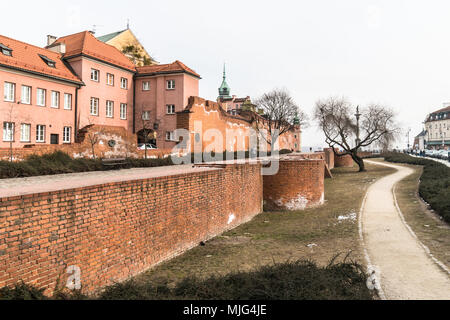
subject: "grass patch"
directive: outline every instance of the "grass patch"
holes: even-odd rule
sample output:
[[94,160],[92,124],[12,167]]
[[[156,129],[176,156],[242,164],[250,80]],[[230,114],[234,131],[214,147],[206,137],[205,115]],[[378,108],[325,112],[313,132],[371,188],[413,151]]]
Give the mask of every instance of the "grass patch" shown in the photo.
[[414,165],[420,165],[424,167],[420,180],[419,191],[420,196],[447,222],[450,222],[450,167],[435,161],[421,158],[412,157],[406,154],[400,153],[390,153],[385,155],[384,154],[385,161],[396,163],[404,163]]
[[427,209],[427,206],[422,202],[418,196],[419,180],[424,168],[416,166],[407,165],[414,170],[413,174],[407,177],[398,183],[396,189],[396,195],[398,203],[407,223],[414,231],[419,238],[441,262],[450,267],[450,227],[444,222],[439,219],[437,215]]

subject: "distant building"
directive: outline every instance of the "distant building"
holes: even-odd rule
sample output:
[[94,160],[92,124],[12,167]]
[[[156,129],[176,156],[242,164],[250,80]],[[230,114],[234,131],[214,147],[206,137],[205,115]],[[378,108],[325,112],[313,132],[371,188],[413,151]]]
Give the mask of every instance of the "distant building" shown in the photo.
[[431,149],[450,149],[450,103],[445,103],[443,108],[433,112],[429,114],[426,118],[425,122],[426,136],[425,141],[426,148]]
[[421,133],[414,138],[414,142],[413,149],[417,150],[422,151],[425,149],[425,140],[427,135],[427,131],[425,130],[424,129]]
[[217,102],[221,103],[223,109],[229,113],[235,115],[239,113],[239,111],[246,102],[251,104],[251,100],[249,96],[243,98],[239,98],[234,95],[230,96],[231,90],[226,80],[226,71],[224,65],[223,76],[223,80],[221,85],[218,90],[220,95],[217,98]]
[[107,44],[111,45],[115,47],[122,52],[137,66],[141,66],[157,64],[158,62],[153,59],[130,29],[127,26],[127,29],[105,35],[96,38]]

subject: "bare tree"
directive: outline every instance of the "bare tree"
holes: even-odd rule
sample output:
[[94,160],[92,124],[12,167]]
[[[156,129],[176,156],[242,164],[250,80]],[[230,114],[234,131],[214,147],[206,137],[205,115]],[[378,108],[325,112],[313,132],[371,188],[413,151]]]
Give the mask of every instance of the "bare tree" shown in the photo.
[[29,116],[21,114],[19,110],[16,110],[18,104],[14,103],[10,103],[7,110],[5,114],[5,120],[10,123],[12,123],[12,128],[11,137],[7,137],[9,138],[9,156],[10,162],[13,162],[14,156],[14,151],[13,144],[16,133],[18,131],[20,136],[20,132],[21,128],[17,126],[21,122],[28,122],[29,120]]
[[102,128],[97,129],[93,129],[94,126],[93,121],[89,116],[88,119],[88,126],[84,128],[87,129],[87,138],[90,145],[93,158],[94,159],[96,159],[95,148],[95,147],[100,141],[101,137],[104,133],[104,129]]
[[314,117],[325,134],[326,142],[339,157],[334,148],[339,147],[344,150],[341,156],[349,154],[359,167],[359,171],[365,171],[365,167],[363,159],[358,154],[358,149],[377,143],[382,144],[393,140],[400,130],[396,122],[394,112],[388,108],[374,104],[360,110],[359,121],[354,113],[356,110],[348,101],[343,98],[336,98],[332,97],[325,100],[319,100],[316,104],[314,112]]
[[150,119],[150,117],[144,117],[144,114],[142,114],[141,118],[142,124],[141,135],[144,141],[144,150],[145,150],[144,154],[144,158],[147,159],[147,147],[152,136],[153,131],[152,127],[152,123]]
[[[258,109],[262,109],[264,114],[261,116],[255,114],[256,128],[255,128],[266,141],[271,145],[275,143],[278,137],[291,130],[297,125],[305,126],[307,122],[307,115],[303,112],[300,109],[288,92],[284,90],[276,89],[264,94],[254,102]],[[263,129],[267,130],[268,134],[266,135],[262,134]],[[273,134],[278,130],[278,136]]]

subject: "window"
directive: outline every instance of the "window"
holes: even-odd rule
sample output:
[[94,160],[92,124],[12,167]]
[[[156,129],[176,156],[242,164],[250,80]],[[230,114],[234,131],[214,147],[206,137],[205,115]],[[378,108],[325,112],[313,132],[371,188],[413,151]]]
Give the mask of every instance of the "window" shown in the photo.
[[70,143],[71,141],[71,127],[64,127],[63,130],[63,143]]
[[167,89],[171,90],[175,89],[175,80],[168,80],[166,81],[167,85]]
[[94,81],[99,82],[99,70],[93,69],[91,69],[91,80]]
[[128,79],[122,77],[121,80],[121,88],[126,89],[128,88]]
[[14,123],[10,122],[4,122],[3,125],[3,141],[14,141]]
[[12,49],[11,49],[8,47],[0,43],[0,47],[2,54],[8,56],[12,56]]
[[56,62],[50,59],[44,55],[39,54],[39,55],[44,62],[50,67],[55,68],[56,64]]
[[150,89],[150,83],[149,81],[145,81],[142,83],[143,87],[142,86],[143,91],[149,91]]
[[38,88],[37,91],[37,105],[40,106],[45,106],[46,102],[46,91],[47,90]]
[[145,120],[150,120],[150,111],[143,111],[142,115],[142,119]]
[[114,110],[113,112],[114,108],[114,102],[112,101],[106,101],[106,117],[108,117],[112,118],[113,116]]
[[170,131],[169,131],[167,132],[166,133],[166,140],[169,141],[174,141],[174,132]]
[[23,142],[30,142],[30,137],[31,125],[29,124],[21,124],[20,137],[20,141]]
[[121,103],[120,106],[120,119],[127,119],[127,104]]
[[72,94],[65,93],[64,96],[64,109],[69,110],[73,109],[72,108]]
[[59,108],[59,103],[60,93],[56,91],[52,91],[51,94],[51,107],[54,108]]
[[21,98],[21,103],[26,104],[31,104],[31,87],[29,86],[22,85]]
[[45,142],[45,125],[37,125],[36,128],[36,142]]
[[92,97],[90,101],[90,114],[98,116],[98,112],[99,100],[98,98],[94,98]]
[[167,114],[175,114],[175,105],[168,105],[166,106],[167,110]]
[[107,73],[107,84],[113,86],[114,86],[114,75],[109,73]]
[[15,100],[15,84],[13,83],[5,82],[4,85],[4,101],[10,102],[14,102]]

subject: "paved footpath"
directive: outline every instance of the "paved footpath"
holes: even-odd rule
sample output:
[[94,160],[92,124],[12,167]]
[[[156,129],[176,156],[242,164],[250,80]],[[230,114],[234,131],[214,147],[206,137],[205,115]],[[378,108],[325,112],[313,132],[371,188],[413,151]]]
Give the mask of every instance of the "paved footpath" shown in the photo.
[[392,191],[395,184],[404,178],[413,173],[412,169],[402,166],[394,165],[371,161],[365,161],[369,163],[388,166],[397,169],[398,171],[375,182],[368,190],[361,214],[362,235],[369,262],[379,273],[383,298],[390,299],[450,299],[450,275],[439,266],[425,250],[423,246],[408,227],[397,207],[395,198]]

